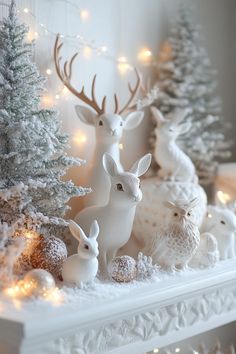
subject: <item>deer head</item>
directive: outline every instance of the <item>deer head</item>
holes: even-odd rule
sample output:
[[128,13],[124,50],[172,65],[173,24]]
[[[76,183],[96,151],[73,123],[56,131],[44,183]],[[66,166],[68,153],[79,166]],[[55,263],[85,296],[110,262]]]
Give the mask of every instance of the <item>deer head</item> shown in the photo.
[[[79,92],[71,83],[73,63],[79,53],[75,53],[70,60],[65,62],[63,68],[61,68],[60,63],[61,60],[60,53],[63,43],[59,43],[59,34],[57,36],[54,48],[54,58],[57,74],[62,82],[69,91],[88,106],[76,105],[76,112],[80,120],[87,124],[95,127],[97,141],[105,141],[118,142],[122,135],[123,130],[129,130],[133,129],[139,125],[143,118],[143,112],[139,111],[131,112],[135,108],[132,104],[141,86],[141,79],[137,70],[135,69],[137,80],[133,89],[130,83],[128,85],[130,96],[125,105],[120,109],[117,95],[114,93],[114,98],[115,106],[113,114],[106,112],[106,96],[103,97],[101,105],[98,104],[95,95],[95,91],[96,75],[94,75],[91,88],[91,98],[86,95],[84,91],[84,85]],[[121,116],[129,111],[130,113],[124,117]]]

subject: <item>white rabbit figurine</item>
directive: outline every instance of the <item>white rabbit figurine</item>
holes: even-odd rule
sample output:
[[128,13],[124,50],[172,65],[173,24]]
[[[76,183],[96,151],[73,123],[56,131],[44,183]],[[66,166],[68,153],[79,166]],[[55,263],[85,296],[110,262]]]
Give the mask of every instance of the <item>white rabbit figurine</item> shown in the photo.
[[93,221],[90,228],[89,237],[86,236],[82,228],[73,221],[71,220],[69,223],[69,227],[72,234],[79,242],[78,249],[78,253],[71,256],[66,259],[63,265],[62,272],[62,276],[64,281],[68,283],[72,283],[82,288],[84,283],[92,281],[96,277],[98,270],[98,262],[97,257],[99,253],[98,248],[97,238],[99,233],[99,226],[96,220]]
[[220,255],[220,259],[223,260],[230,258],[235,257],[235,243],[236,221],[236,215],[230,210],[222,207],[209,205],[207,209],[207,214],[202,227],[203,232],[209,232],[214,235],[217,241]]
[[189,130],[191,126],[190,122],[185,123],[181,123],[189,111],[188,110],[184,110],[176,114],[175,118],[169,120],[165,119],[160,111],[156,107],[152,106],[151,109],[152,113],[157,124],[155,131],[156,139],[154,155],[155,160],[160,167],[158,174],[162,179],[170,179],[184,181],[194,181],[197,177],[196,178],[195,168],[191,160],[180,148],[177,144],[176,140],[179,135],[183,134]]
[[108,276],[108,266],[120,248],[126,244],[130,237],[132,229],[136,206],[142,200],[142,193],[140,187],[140,182],[139,177],[147,171],[151,162],[151,154],[147,154],[137,161],[128,172],[123,172],[112,156],[106,153],[103,157],[103,165],[104,169],[108,175],[111,183],[110,194],[108,203],[104,206],[93,206],[85,209],[78,213],[75,219],[83,228],[86,233],[92,220],[97,219],[100,227],[100,236],[98,241],[99,245],[99,268],[102,276]]

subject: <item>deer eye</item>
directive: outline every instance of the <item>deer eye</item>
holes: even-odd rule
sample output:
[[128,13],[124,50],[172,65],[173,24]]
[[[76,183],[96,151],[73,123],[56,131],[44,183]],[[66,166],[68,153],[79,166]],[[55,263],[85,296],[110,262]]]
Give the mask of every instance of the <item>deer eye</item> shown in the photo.
[[89,250],[89,246],[87,245],[88,244],[84,245],[84,248],[87,250]]
[[103,121],[101,119],[99,122],[99,126],[103,126]]
[[178,212],[177,214],[175,211],[174,216],[178,216]]
[[225,225],[227,223],[223,220],[219,221],[222,222],[220,223]]
[[116,186],[118,191],[124,191],[123,187],[121,183],[118,183]]
[[191,216],[191,213],[189,212],[188,211],[187,216]]

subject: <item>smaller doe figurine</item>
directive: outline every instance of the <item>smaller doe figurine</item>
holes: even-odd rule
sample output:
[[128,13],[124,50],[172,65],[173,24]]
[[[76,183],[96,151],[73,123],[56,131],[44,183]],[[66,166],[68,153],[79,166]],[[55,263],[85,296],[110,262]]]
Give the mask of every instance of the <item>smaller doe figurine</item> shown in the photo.
[[218,248],[221,260],[224,260],[235,257],[235,244],[236,222],[236,215],[229,209],[222,207],[209,205],[207,209],[207,214],[202,227],[204,232],[210,232],[216,239],[218,244]]
[[193,208],[197,205],[199,199],[195,198],[189,202],[183,201],[178,201],[174,203],[169,201],[163,202],[164,205],[172,211],[172,219],[164,232],[157,236],[155,244],[155,251],[151,255],[153,259],[164,268],[172,271],[188,269],[188,264],[192,257],[195,253],[199,245],[200,239],[200,234],[197,226],[191,220]]
[[195,168],[191,160],[180,148],[177,144],[176,141],[179,135],[183,134],[191,128],[191,124],[189,122],[185,123],[182,123],[183,120],[188,113],[188,110],[180,111],[172,120],[165,119],[160,111],[156,107],[152,106],[151,110],[157,125],[155,130],[156,140],[154,155],[155,160],[160,167],[160,169],[158,172],[159,177],[163,179],[170,179],[184,181],[189,181],[191,182],[198,177],[196,177]]
[[84,283],[91,282],[96,277],[98,270],[98,262],[97,257],[99,253],[98,248],[97,238],[99,233],[99,226],[96,220],[93,221],[90,228],[89,237],[86,236],[82,228],[77,224],[74,221],[70,220],[69,224],[69,228],[72,234],[79,242],[78,249],[78,253],[71,256],[66,259],[63,265],[62,272],[62,277],[65,282],[72,283],[82,288]]

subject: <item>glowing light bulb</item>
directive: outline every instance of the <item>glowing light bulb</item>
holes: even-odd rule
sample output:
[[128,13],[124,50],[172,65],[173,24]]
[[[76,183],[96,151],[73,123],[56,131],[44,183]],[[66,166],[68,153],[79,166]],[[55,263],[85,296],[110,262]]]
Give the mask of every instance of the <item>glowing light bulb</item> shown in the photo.
[[24,8],[23,11],[25,13],[29,13],[29,9],[28,8]]
[[48,75],[52,75],[52,71],[49,67],[47,70],[46,68],[46,74]]
[[143,48],[138,54],[138,59],[141,63],[146,64],[150,64],[152,57],[152,52],[147,48]]
[[89,59],[90,58],[92,54],[92,50],[91,47],[87,46],[86,45],[83,49],[83,52],[84,58]]
[[119,149],[122,150],[123,150],[123,144],[121,142],[119,145]]
[[89,11],[85,9],[84,9],[80,11],[80,16],[81,20],[85,22],[86,21],[89,19],[90,15]]

